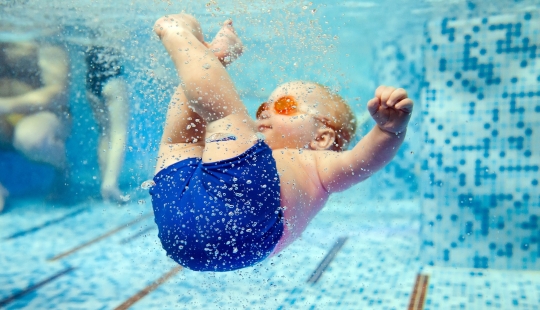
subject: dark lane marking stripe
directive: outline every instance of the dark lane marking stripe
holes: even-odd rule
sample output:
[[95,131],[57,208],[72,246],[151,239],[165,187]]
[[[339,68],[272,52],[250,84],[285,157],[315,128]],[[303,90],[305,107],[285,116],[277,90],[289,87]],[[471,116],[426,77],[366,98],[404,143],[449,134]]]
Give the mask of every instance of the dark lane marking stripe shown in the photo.
[[66,269],[65,269],[46,279],[33,285],[32,285],[21,291],[0,301],[0,308],[5,306],[10,303],[35,290],[47,284],[48,283],[53,281],[61,276],[65,275],[74,270],[76,268],[70,267]]
[[429,275],[424,275],[418,274],[416,280],[415,285],[412,292],[408,310],[423,310],[427,294],[427,290],[429,281]]
[[344,244],[348,238],[349,237],[340,237],[319,265],[308,280],[307,283],[310,283],[315,284],[320,278],[328,266],[333,260]]
[[176,266],[169,271],[151,284],[140,291],[115,308],[115,310],[125,310],[127,309],[140,300],[153,291],[170,278],[176,274],[184,268],[181,266]]
[[56,219],[49,220],[42,224],[28,229],[26,230],[20,231],[4,238],[6,240],[17,238],[37,231],[41,229],[52,225],[73,217],[87,210],[87,208],[81,208]]
[[120,241],[120,244],[124,244],[128,243],[141,236],[148,232],[156,229],[158,227],[151,226],[139,232],[132,236],[126,238]]
[[70,255],[88,246],[93,244],[114,234],[126,228],[135,223],[143,220],[154,215],[152,214],[148,214],[135,219],[128,223],[122,225],[106,233],[91,240],[76,247],[72,249],[57,255],[47,260],[54,261]]

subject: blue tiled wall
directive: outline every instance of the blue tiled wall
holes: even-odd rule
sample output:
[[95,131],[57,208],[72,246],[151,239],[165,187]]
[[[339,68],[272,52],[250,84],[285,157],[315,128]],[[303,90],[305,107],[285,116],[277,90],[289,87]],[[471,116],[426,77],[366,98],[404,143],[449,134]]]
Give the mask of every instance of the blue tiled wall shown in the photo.
[[422,137],[423,141],[420,185],[423,211],[422,228],[423,249],[422,256],[426,263],[441,266],[514,269],[539,269],[540,239],[539,219],[540,213],[539,174],[540,160],[540,69],[540,15],[538,10],[498,16],[488,16],[471,19],[443,19],[428,23],[425,30],[424,55],[425,80],[422,90]]
[[[417,34],[401,35],[389,41],[383,41],[373,49],[374,59],[372,70],[377,85],[386,85],[403,88],[407,91],[409,96],[415,103],[413,114],[409,123],[406,140],[400,148],[395,158],[381,171],[371,177],[372,181],[371,185],[372,189],[370,192],[372,196],[377,192],[384,197],[370,197],[374,199],[388,199],[392,200],[417,199],[420,188],[419,179],[420,167],[419,163],[420,151],[422,145],[421,132],[421,116],[420,91],[423,79],[422,46],[422,37]],[[381,191],[381,185],[388,190]],[[375,123],[371,122],[371,126]]]

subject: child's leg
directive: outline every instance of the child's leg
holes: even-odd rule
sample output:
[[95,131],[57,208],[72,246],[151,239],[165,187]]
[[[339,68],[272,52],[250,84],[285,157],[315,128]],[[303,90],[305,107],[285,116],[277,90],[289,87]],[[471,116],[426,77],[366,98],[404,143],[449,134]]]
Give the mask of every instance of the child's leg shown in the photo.
[[[256,128],[254,121],[249,116],[245,107],[239,97],[232,81],[221,62],[208,47],[209,45],[204,42],[199,23],[191,16],[183,14],[162,17],[155,23],[154,30],[171,56],[182,82],[177,92],[178,94],[182,88],[186,101],[196,114],[200,115],[207,124],[204,139],[218,135],[234,135],[236,139],[218,143],[206,143],[199,141],[197,146],[205,146],[202,156],[204,162],[212,162],[230,158],[242,153],[253,145]],[[219,34],[228,36],[228,45],[240,44],[240,41],[234,32],[231,22],[226,22]],[[186,123],[184,118],[181,123]],[[200,148],[196,152],[202,152]]]
[[203,119],[188,106],[187,99],[182,88],[178,86],[169,104],[166,119],[164,130],[160,143],[158,158],[155,173],[181,160],[194,157],[198,158],[202,158],[205,143],[204,142],[205,130],[206,124]]

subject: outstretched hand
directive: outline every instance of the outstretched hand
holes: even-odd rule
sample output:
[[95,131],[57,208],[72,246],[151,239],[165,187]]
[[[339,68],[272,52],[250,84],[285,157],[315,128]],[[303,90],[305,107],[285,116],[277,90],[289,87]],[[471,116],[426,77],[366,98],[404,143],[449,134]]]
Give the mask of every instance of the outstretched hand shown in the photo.
[[388,132],[398,134],[406,130],[407,125],[410,119],[413,108],[413,101],[408,97],[407,93],[404,89],[387,86],[379,86],[375,92],[375,97],[368,101],[368,109],[371,115],[381,129]]

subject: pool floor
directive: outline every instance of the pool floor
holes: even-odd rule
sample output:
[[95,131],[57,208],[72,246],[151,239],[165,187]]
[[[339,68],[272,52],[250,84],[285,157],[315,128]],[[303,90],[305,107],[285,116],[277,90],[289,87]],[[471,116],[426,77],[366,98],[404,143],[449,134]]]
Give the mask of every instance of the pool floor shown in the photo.
[[[14,199],[0,219],[0,309],[167,309],[468,309],[540,309],[540,272],[444,268],[424,266],[419,251],[419,207],[416,201],[386,203],[358,208],[345,200],[334,199],[324,211],[319,214],[301,238],[281,254],[252,268],[226,273],[201,273],[184,269],[166,257],[158,241],[149,199],[142,199],[123,206],[91,201],[67,207],[30,199]],[[418,274],[424,275],[427,282],[422,294],[414,292]]]

